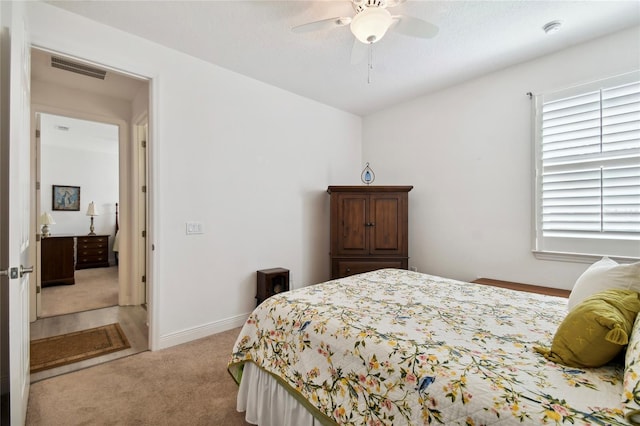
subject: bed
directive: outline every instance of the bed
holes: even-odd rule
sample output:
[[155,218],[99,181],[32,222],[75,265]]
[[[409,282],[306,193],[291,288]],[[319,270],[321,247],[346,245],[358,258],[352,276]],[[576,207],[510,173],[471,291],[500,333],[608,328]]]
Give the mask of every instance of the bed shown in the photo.
[[[640,390],[635,359],[640,357],[628,348],[627,355],[596,369],[568,367],[550,361],[534,350],[535,346],[549,346],[559,325],[567,314],[567,299],[463,282],[404,270],[384,269],[294,290],[271,297],[256,308],[246,321],[235,343],[228,370],[239,384],[238,411],[246,411],[246,420],[252,424],[301,426],[306,424],[393,425],[452,424],[467,425],[496,424],[576,424],[627,425],[629,413],[638,408],[635,399]],[[640,331],[631,334],[629,347],[640,353],[640,335]]]

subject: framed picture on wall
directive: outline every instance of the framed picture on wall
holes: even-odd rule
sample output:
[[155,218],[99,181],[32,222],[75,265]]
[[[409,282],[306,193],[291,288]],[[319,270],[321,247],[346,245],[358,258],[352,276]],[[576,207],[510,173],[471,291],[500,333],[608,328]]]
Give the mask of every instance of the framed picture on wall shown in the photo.
[[70,186],[52,185],[52,210],[73,211],[80,211],[80,186]]

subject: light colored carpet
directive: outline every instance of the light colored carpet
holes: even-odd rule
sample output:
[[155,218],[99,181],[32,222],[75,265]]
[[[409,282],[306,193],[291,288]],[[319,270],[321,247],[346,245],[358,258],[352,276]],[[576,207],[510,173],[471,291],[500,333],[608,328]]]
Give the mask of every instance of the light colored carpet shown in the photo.
[[241,329],[235,329],[170,348],[154,352],[145,352],[82,370],[31,384],[26,424],[31,426],[84,425],[186,425],[245,426],[244,413],[239,413],[235,410],[238,387],[226,369],[233,345]]
[[48,317],[118,305],[118,266],[114,267],[85,269],[75,271],[75,285],[60,285],[43,287],[41,299],[42,303],[41,317]]

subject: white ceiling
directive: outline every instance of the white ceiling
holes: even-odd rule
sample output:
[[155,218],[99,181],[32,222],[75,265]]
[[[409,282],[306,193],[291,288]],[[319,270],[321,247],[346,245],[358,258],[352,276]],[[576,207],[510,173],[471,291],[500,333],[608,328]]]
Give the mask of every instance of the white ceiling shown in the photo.
[[[54,5],[281,88],[355,114],[366,115],[386,107],[474,77],[565,48],[569,46],[640,24],[640,1],[574,1],[552,0],[484,1],[409,1],[390,9],[390,13],[414,16],[435,24],[440,28],[439,34],[431,40],[418,39],[390,32],[374,46],[372,83],[367,83],[367,62],[351,65],[350,59],[353,37],[348,26],[313,33],[295,34],[290,31],[291,27],[319,19],[355,15],[349,1],[108,1],[47,1]],[[553,20],[563,20],[562,30],[552,35],[545,34],[541,26]]]
[[116,154],[118,153],[119,129],[116,125],[102,123],[43,113],[40,117],[41,143],[44,145],[60,147],[78,150]]

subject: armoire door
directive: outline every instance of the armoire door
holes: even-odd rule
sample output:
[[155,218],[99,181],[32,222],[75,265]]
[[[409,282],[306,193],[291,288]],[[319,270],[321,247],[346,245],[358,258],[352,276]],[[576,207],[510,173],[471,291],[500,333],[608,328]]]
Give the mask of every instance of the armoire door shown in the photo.
[[367,224],[367,229],[369,233],[369,254],[374,255],[407,255],[404,252],[407,226],[403,221],[406,216],[406,194],[396,193],[385,193],[381,194],[373,194],[369,195],[369,212]]
[[368,195],[347,193],[337,194],[338,207],[337,217],[339,221],[337,225],[338,235],[336,240],[335,255],[365,255],[369,254],[369,235],[367,226],[369,211]]

